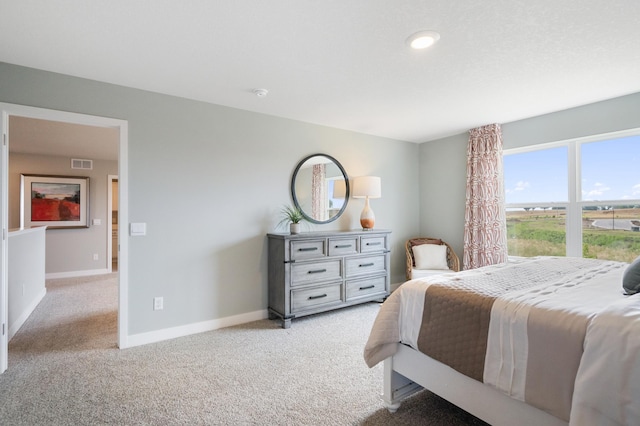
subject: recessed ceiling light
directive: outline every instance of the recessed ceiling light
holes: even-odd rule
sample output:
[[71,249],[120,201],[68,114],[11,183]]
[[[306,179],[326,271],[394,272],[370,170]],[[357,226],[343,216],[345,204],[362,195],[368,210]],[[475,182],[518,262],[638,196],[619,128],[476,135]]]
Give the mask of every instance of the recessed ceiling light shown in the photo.
[[434,31],[420,31],[408,37],[406,41],[409,46],[414,49],[424,49],[429,47],[436,43],[440,39],[440,34]]

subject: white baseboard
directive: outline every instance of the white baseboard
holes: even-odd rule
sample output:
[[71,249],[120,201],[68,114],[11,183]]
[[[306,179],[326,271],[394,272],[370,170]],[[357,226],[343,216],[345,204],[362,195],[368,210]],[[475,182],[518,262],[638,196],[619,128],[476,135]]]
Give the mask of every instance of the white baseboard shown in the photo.
[[10,341],[26,321],[46,295],[46,288],[43,288],[39,294],[34,299],[30,305],[25,308],[21,315],[17,318],[13,324],[10,324],[8,332],[8,340]]
[[244,314],[196,323],[149,332],[132,335],[127,336],[126,340],[120,349],[148,344],[204,332],[264,319],[268,318],[268,310],[261,310]]
[[70,278],[77,277],[107,274],[111,271],[107,268],[103,269],[87,270],[73,271],[53,273],[47,273],[45,276],[46,279]]

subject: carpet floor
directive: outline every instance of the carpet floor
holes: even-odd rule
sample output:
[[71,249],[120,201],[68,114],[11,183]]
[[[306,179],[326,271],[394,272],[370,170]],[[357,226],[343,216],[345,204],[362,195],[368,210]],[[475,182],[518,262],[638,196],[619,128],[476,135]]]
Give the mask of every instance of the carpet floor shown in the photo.
[[395,414],[389,414],[381,402],[382,364],[369,370],[362,357],[362,351],[379,305],[371,303],[294,320],[290,329],[282,329],[276,321],[265,320],[123,350],[117,349],[117,275],[100,276],[47,281],[47,295],[9,344],[9,369],[0,376],[0,424],[13,425],[433,425],[485,425],[481,421],[427,391],[422,391],[406,401]]

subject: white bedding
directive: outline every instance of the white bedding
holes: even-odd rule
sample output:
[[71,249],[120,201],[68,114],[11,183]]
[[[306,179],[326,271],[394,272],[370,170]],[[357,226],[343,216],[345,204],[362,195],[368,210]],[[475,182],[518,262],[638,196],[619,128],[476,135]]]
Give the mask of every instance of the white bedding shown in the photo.
[[[617,262],[586,263],[556,280],[526,290],[510,293],[497,299],[492,308],[483,381],[516,399],[527,402],[565,420],[569,420],[575,380],[582,355],[584,338],[590,321],[605,306],[624,299],[620,284],[624,265]],[[528,365],[537,361],[537,365]]]
[[[467,276],[477,275],[478,270],[453,273],[446,273],[439,275],[410,280],[404,283],[386,299],[376,319],[364,351],[365,360],[368,366],[372,367],[395,353],[399,341],[415,349],[419,349],[417,343],[423,312],[425,292],[431,283],[445,283],[449,280],[454,279],[459,280]],[[528,261],[524,258],[513,257],[508,264],[495,265],[481,268],[485,274],[505,268],[508,265],[515,265]],[[487,286],[491,281],[487,280]]]
[[[566,258],[569,274],[565,273],[559,262],[550,262],[551,270],[539,271],[537,258],[511,258],[509,263],[459,273],[408,281],[392,294],[382,307],[365,349],[365,361],[372,366],[392,355],[401,341],[417,350],[426,289],[431,285],[472,276],[483,285],[499,275],[505,283],[515,280],[528,280],[536,284],[524,290],[509,291],[497,299],[492,308],[485,361],[484,382],[517,399],[522,400],[566,420],[571,412],[570,425],[609,424],[640,424],[637,402],[635,406],[624,401],[640,401],[640,300],[640,296],[622,296],[621,277],[626,264],[606,261],[595,263],[589,259]],[[624,382],[625,372],[630,373],[638,385]],[[621,388],[618,392],[609,391],[610,386]],[[546,324],[561,319],[562,324]],[[538,343],[529,348],[529,340]],[[591,419],[608,419],[609,423]],[[583,338],[586,348],[582,357]],[[531,374],[542,369],[544,374]],[[618,327],[626,331],[617,334]],[[549,325],[555,331],[548,333]],[[478,279],[477,273],[486,277]],[[528,363],[537,369],[528,368]]]
[[640,425],[640,295],[636,294],[610,305],[593,319],[589,325],[582,359],[575,384],[570,424],[575,426],[588,425]]

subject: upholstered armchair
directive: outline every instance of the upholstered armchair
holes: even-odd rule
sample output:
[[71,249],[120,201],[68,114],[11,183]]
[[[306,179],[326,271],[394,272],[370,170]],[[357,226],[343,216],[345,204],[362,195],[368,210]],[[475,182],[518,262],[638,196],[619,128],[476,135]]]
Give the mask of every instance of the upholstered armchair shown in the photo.
[[460,271],[460,263],[459,259],[449,244],[440,239],[423,237],[409,239],[405,244],[406,252],[406,279],[409,280],[449,272],[456,272]]

